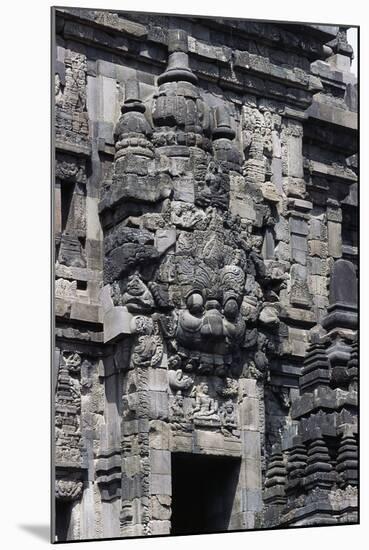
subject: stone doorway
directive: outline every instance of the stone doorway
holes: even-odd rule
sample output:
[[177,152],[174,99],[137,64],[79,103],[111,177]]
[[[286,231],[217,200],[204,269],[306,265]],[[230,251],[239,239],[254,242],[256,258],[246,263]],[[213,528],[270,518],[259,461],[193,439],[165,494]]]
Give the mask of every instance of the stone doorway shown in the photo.
[[240,458],[182,453],[172,453],[172,502],[171,535],[194,533],[208,533],[222,531],[226,531],[229,527],[239,476],[241,462]]
[[55,529],[55,539],[57,542],[64,541],[68,541],[68,533],[70,525],[72,505],[70,501],[64,502],[65,501],[56,500]]

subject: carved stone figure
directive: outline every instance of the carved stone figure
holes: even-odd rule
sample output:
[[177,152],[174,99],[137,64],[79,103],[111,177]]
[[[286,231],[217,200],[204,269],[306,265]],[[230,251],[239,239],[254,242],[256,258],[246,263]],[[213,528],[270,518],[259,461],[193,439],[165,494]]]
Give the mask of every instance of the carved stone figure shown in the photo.
[[190,418],[187,417],[184,410],[184,397],[181,391],[182,390],[178,390],[175,395],[170,407],[171,413],[171,421],[175,429],[187,432],[191,430],[191,425]]
[[142,316],[139,316],[134,319],[136,331],[138,335],[137,338],[137,342],[133,349],[132,358],[132,363],[134,367],[147,367],[149,366],[154,367],[161,361],[163,353],[163,345],[158,324],[150,319]]
[[232,430],[237,428],[237,421],[235,411],[235,407],[234,403],[229,399],[226,403],[224,403],[220,409],[220,413],[219,414],[221,422],[222,428],[228,431],[232,431]]
[[132,313],[142,313],[150,311],[154,305],[154,301],[150,291],[142,281],[138,273],[136,272],[128,278],[127,287],[126,291],[122,297],[122,304],[126,306],[128,310]]
[[220,425],[220,419],[218,413],[218,403],[209,394],[209,387],[207,383],[203,382],[198,386],[196,388],[196,398],[195,405],[192,412],[193,419],[195,426],[215,426],[215,427]]

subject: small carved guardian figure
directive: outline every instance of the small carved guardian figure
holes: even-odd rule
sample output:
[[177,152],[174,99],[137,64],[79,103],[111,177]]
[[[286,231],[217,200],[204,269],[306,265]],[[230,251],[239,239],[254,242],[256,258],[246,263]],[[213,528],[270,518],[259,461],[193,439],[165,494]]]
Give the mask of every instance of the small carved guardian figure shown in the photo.
[[128,278],[127,289],[122,298],[122,304],[126,306],[128,310],[132,313],[142,313],[151,311],[154,305],[154,301],[151,293],[147,287],[143,282],[137,272],[136,272]]
[[202,382],[196,389],[196,400],[195,405],[193,411],[193,416],[194,424],[200,426],[200,425],[209,426],[220,426],[220,419],[218,413],[218,404],[209,394],[209,389],[208,384]]
[[220,416],[222,427],[224,430],[232,432],[233,430],[237,428],[237,423],[235,411],[235,406],[230,399],[224,403],[220,411]]
[[227,376],[224,380],[223,384],[216,389],[217,393],[224,398],[232,399],[236,397],[238,394],[239,389],[238,384],[238,383],[235,379],[228,377]]
[[179,430],[186,431],[191,431],[191,425],[186,417],[184,409],[184,397],[181,391],[182,390],[178,390],[170,407],[171,413],[171,420],[175,428]]
[[228,204],[228,198],[225,192],[226,184],[226,179],[221,167],[218,163],[210,160],[205,177],[205,186],[197,202],[203,206],[213,205],[222,208],[226,208]]

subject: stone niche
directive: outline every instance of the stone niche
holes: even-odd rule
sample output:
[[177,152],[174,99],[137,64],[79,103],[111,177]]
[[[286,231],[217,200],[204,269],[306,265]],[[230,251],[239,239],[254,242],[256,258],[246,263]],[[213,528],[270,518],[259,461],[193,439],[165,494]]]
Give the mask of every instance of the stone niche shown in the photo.
[[[356,115],[345,101],[344,88],[354,77],[336,66],[337,55],[351,57],[344,28],[301,25],[295,26],[223,19],[216,20],[67,8],[54,9],[56,20],[55,92],[57,141],[56,218],[57,358],[55,364],[56,541],[214,532],[296,525],[357,522],[357,316],[355,252],[356,224],[345,222],[356,209],[356,172],[353,145]],[[345,136],[336,128],[345,124],[351,129]]]

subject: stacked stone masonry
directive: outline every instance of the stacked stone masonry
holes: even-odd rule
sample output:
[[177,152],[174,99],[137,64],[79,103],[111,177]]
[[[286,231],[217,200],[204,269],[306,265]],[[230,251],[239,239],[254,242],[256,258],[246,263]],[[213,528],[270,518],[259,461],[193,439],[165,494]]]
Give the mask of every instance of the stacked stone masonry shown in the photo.
[[351,50],[343,27],[56,8],[55,17],[54,80],[55,175],[55,408],[55,540],[78,540],[357,522],[358,447],[357,436],[358,349],[357,344],[357,82],[350,70]]

